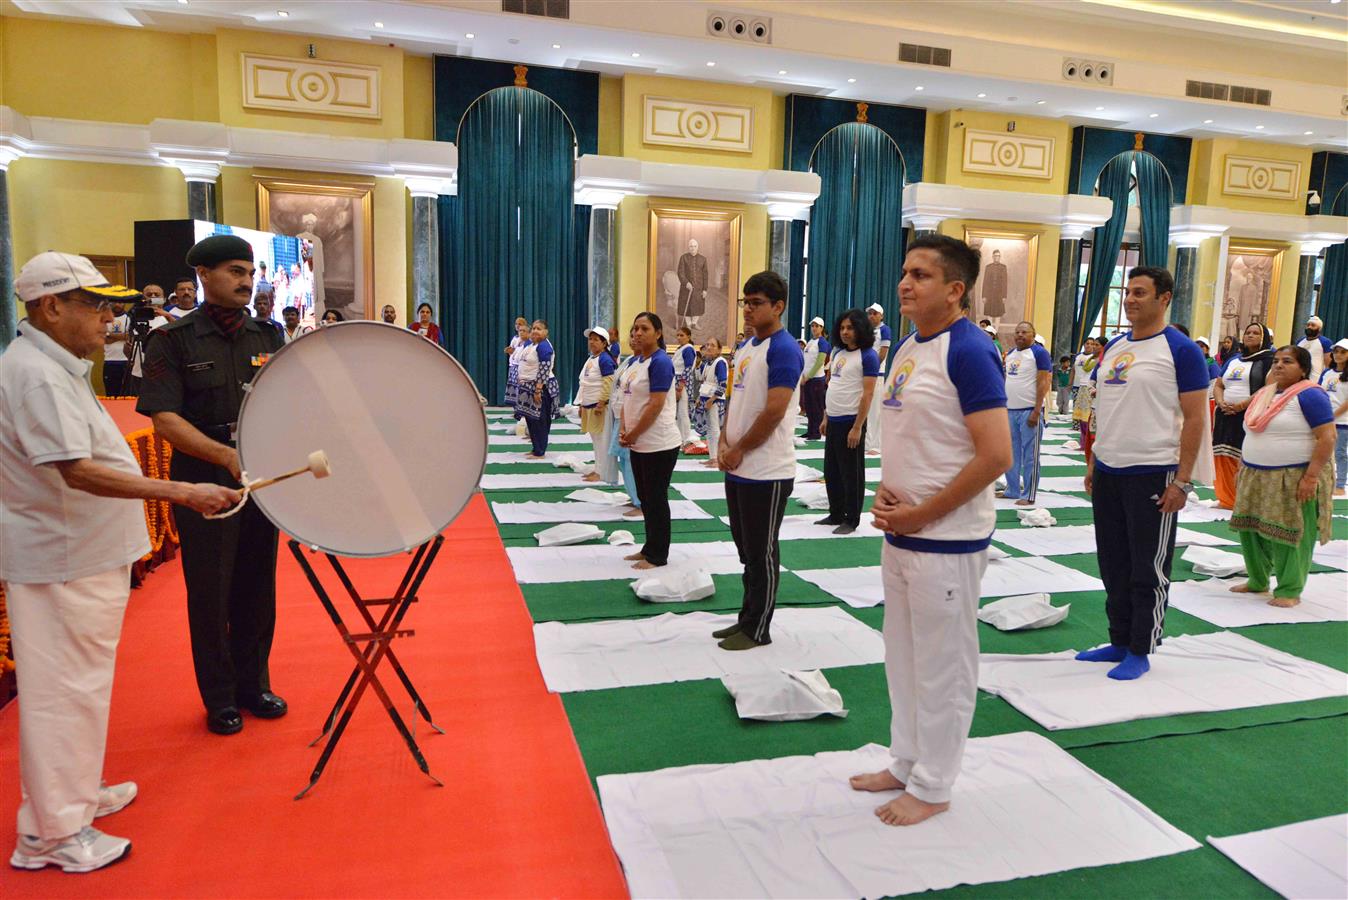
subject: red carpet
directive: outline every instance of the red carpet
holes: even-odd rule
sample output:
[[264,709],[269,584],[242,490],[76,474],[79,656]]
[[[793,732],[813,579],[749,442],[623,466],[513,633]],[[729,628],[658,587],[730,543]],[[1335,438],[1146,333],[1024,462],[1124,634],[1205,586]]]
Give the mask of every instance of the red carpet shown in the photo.
[[[191,667],[180,562],[166,564],[132,595],[119,653],[105,773],[109,781],[136,780],[142,793],[130,808],[96,823],[111,833],[133,839],[128,859],[90,875],[13,871],[8,865],[18,799],[17,701],[0,712],[0,891],[3,897],[438,897],[601,897],[626,895],[625,885],[559,697],[547,694],[534,657],[531,623],[485,502],[479,494],[448,534],[444,547],[404,625],[417,633],[393,645],[445,736],[417,726],[416,737],[442,789],[422,776],[374,694],[369,690],[317,787],[301,802],[291,799],[305,784],[321,749],[309,747],[353,663],[284,543],[278,573],[278,628],[272,655],[272,685],[291,705],[287,718],[262,722],[246,715],[242,734],[220,738],[206,732]],[[365,597],[391,595],[408,559],[349,561],[348,570]],[[392,670],[384,665],[380,676],[407,722],[420,722]],[[329,590],[340,589],[323,559],[313,559]],[[337,609],[356,618],[343,595]]]

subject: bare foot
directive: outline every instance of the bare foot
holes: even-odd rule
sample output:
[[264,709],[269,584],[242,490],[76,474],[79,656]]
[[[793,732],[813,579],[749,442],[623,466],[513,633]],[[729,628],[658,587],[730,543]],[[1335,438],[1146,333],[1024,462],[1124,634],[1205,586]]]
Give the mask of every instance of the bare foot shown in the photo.
[[659,567],[656,565],[643,558],[631,567],[637,570],[644,570]]
[[582,480],[586,482],[597,482],[601,480],[601,476],[597,472],[593,472],[586,475],[582,477]]
[[1300,597],[1292,598],[1280,598],[1276,597],[1268,601],[1268,605],[1280,608],[1292,608],[1300,604]]
[[1248,582],[1230,586],[1229,591],[1233,593],[1263,593],[1254,591],[1249,585]]
[[1026,499],[1017,499],[1014,505],[1019,506],[1028,507],[1033,505],[1033,501]]
[[634,519],[644,518],[643,512],[639,509],[633,509],[623,513],[623,518]]
[[874,810],[876,815],[885,824],[893,826],[904,826],[917,824],[935,815],[945,811],[949,808],[949,802],[931,804],[920,800],[909,794],[905,793]]
[[623,557],[624,560],[629,561],[636,561],[645,560],[644,554],[640,552],[637,552]]
[[872,792],[878,792],[904,789],[907,786],[888,770],[883,770],[879,772],[856,775],[849,778],[849,784],[854,790]]

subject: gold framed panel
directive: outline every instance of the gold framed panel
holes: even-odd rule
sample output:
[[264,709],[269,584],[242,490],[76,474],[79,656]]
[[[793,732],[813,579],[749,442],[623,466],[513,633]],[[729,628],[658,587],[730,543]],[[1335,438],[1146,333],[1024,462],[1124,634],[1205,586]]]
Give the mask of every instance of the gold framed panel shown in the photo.
[[257,187],[258,226],[260,230],[292,236],[305,232],[304,216],[312,212],[316,218],[312,231],[320,240],[313,257],[322,260],[322,303],[316,295],[314,313],[317,319],[328,309],[337,309],[346,318],[375,319],[373,232],[373,181],[329,181],[255,176]]
[[1041,232],[996,226],[964,225],[963,240],[980,255],[980,270],[967,315],[976,322],[983,318],[991,319],[1004,348],[1012,345],[1016,325],[1022,321],[1033,321],[1038,245]]
[[[646,309],[659,315],[664,325],[667,342],[673,345],[677,328],[686,324],[692,329],[694,343],[699,345],[709,337],[716,336],[727,350],[733,348],[738,321],[739,271],[743,209],[735,206],[652,200],[649,208],[648,294]],[[688,256],[701,257],[704,262],[689,261]],[[697,253],[693,253],[690,244],[697,240]]]
[[1253,321],[1258,321],[1268,327],[1275,323],[1284,256],[1292,248],[1287,243],[1249,239],[1231,238],[1225,263],[1223,296],[1218,314],[1220,318],[1219,341],[1226,336],[1233,336],[1238,344],[1241,331]]

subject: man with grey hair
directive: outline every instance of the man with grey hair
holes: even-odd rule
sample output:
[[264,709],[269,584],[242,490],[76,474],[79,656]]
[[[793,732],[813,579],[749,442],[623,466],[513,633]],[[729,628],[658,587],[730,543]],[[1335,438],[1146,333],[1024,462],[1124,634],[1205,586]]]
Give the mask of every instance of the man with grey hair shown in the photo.
[[676,314],[676,325],[684,325],[695,330],[705,310],[707,292],[709,281],[707,258],[700,254],[698,240],[690,239],[687,245],[687,252],[680,257],[677,268],[677,273],[680,289]]
[[122,434],[89,386],[90,356],[103,342],[114,302],[138,299],[137,291],[109,284],[87,258],[48,251],[25,263],[13,285],[27,312],[16,338],[0,358],[0,574],[5,586],[19,690],[19,765],[23,799],[17,815],[18,842],[9,863],[17,869],[40,869],[53,864],[68,872],[90,872],[124,857],[131,841],[92,828],[93,819],[119,811],[137,796],[135,782],[102,786],[109,707],[117,644],[129,595],[131,565],[150,550],[142,499],[164,500],[210,514],[228,508],[239,500],[239,492],[225,487],[145,478]]

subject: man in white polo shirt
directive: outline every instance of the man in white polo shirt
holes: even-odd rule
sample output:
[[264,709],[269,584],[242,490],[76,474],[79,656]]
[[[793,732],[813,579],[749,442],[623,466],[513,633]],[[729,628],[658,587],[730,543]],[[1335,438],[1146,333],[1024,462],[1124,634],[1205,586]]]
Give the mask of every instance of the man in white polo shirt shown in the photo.
[[1014,462],[1006,474],[1007,487],[1002,496],[1008,499],[1015,499],[1017,505],[1030,506],[1035,501],[1039,476],[1039,453],[1043,430],[1042,413],[1051,384],[1052,360],[1045,348],[1037,342],[1033,324],[1024,320],[1015,327],[1014,346],[1004,359],[1005,386]]
[[1209,376],[1201,349],[1166,321],[1174,282],[1167,269],[1137,266],[1130,271],[1123,306],[1132,330],[1110,340],[1092,376],[1096,386],[1096,440],[1085,478],[1085,490],[1091,494],[1099,566],[1106,593],[1110,644],[1077,654],[1079,661],[1116,663],[1107,674],[1117,680],[1134,680],[1149,671],[1148,657],[1161,642],[1175,538],[1176,516],[1192,491],[1191,475],[1203,438]]
[[27,312],[18,335],[0,358],[0,575],[5,584],[19,692],[20,770],[23,798],[17,817],[18,840],[10,865],[26,870],[59,864],[66,872],[89,872],[124,857],[131,843],[92,828],[93,818],[117,812],[137,796],[132,781],[101,788],[115,652],[129,595],[131,565],[150,550],[141,497],[185,504],[207,513],[233,506],[240,494],[222,487],[145,479],[123,436],[88,384],[89,357],[104,341],[113,302],[136,299],[137,291],[109,284],[86,258],[48,251],[33,258],[19,271],[14,287]]
[[736,624],[712,633],[724,650],[748,650],[771,642],[770,629],[779,577],[779,531],[796,473],[794,418],[803,367],[803,354],[795,339],[781,326],[787,299],[787,284],[778,274],[767,270],[748,278],[741,304],[746,328],[756,334],[734,357],[733,386],[719,448],[719,466],[726,474],[725,486],[732,534],[744,569],[742,606]]
[[913,825],[947,809],[975,708],[979,651],[976,615],[989,544],[996,522],[992,485],[1011,463],[1010,437],[1000,359],[992,343],[965,314],[979,270],[979,254],[961,240],[928,234],[910,242],[899,290],[901,312],[916,326],[894,352],[890,378],[881,394],[884,446],[881,480],[872,509],[876,525],[887,534],[883,552],[885,670],[891,704],[891,767],[881,772],[855,776],[849,781],[855,790],[903,792],[875,810],[877,816],[888,825]]

